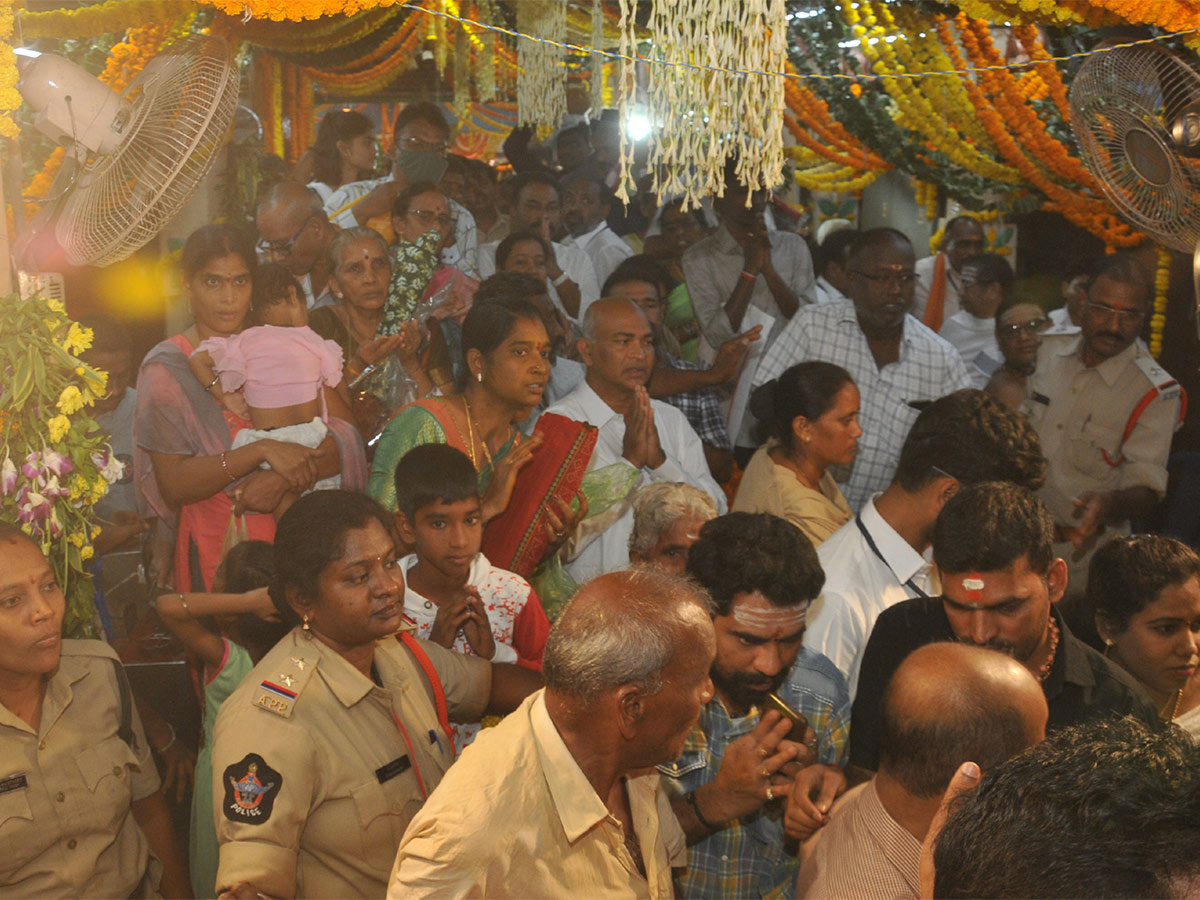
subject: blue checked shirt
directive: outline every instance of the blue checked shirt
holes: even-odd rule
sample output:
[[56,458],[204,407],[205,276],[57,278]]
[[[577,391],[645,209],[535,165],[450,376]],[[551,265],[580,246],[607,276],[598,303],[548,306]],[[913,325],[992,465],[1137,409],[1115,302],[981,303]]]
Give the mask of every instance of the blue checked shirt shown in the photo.
[[[722,450],[732,450],[733,446],[725,418],[715,392],[711,387],[677,393],[660,399],[682,411],[702,441]],[[656,348],[656,358],[664,367],[678,370],[699,371],[707,367],[679,358]]]
[[814,359],[841,365],[851,374],[861,394],[859,423],[863,431],[848,479],[837,476],[847,502],[857,512],[871,495],[885,489],[892,480],[904,441],[919,411],[910,404],[936,400],[956,390],[973,386],[965,364],[955,348],[910,315],[905,318],[899,361],[878,369],[850,300],[801,307],[766,351],[753,380],[756,386],[778,377],[793,364]]
[[[800,861],[785,849],[782,825],[783,806],[777,802],[731,824],[690,847],[688,866],[677,879],[680,898],[736,898],[794,896],[794,887]],[[817,762],[842,766],[847,758],[851,704],[845,678],[825,656],[802,646],[785,683],[778,693],[789,705],[806,716],[817,737]],[[715,779],[728,745],[752,731],[759,721],[758,715],[734,719],[729,716],[720,700],[715,698],[702,709],[699,720],[678,761],[658,767],[669,794],[678,797]]]

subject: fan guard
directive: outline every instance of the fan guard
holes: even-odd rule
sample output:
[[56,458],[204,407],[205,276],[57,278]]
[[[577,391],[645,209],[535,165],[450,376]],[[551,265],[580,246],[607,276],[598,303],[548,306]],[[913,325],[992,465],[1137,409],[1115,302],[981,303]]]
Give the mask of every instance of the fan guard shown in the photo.
[[1132,224],[1168,245],[1191,254],[1200,238],[1200,161],[1181,156],[1171,133],[1181,116],[1200,102],[1200,76],[1179,58],[1151,44],[1098,53],[1087,58],[1071,85],[1069,95],[1073,130],[1086,165],[1098,179],[1107,197]]
[[122,100],[132,105],[127,136],[113,153],[90,158],[58,217],[55,232],[70,265],[104,265],[123,259],[154,238],[184,204],[220,155],[236,108],[240,78],[228,43],[219,37],[195,35],[180,40],[150,62],[128,88]]

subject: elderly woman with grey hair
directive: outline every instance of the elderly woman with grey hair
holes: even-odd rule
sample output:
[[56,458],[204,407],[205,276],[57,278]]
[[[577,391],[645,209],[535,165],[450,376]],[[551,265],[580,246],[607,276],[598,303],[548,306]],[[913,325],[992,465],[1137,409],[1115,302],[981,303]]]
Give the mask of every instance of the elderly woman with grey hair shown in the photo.
[[311,311],[308,325],[318,334],[337,343],[343,350],[347,385],[358,378],[368,366],[377,365],[395,352],[406,371],[416,382],[421,397],[433,390],[433,384],[420,364],[417,350],[419,338],[415,322],[393,335],[378,335],[383,318],[392,271],[391,251],[383,237],[372,229],[362,226],[342,230],[330,242],[327,261],[330,273],[330,290],[337,303]]
[[698,538],[700,530],[704,523],[718,516],[716,505],[708,494],[687,483],[669,482],[658,482],[643,486],[634,495],[632,501],[634,520],[629,540],[629,554],[631,562],[648,565],[673,574],[683,574],[687,563],[688,551]]

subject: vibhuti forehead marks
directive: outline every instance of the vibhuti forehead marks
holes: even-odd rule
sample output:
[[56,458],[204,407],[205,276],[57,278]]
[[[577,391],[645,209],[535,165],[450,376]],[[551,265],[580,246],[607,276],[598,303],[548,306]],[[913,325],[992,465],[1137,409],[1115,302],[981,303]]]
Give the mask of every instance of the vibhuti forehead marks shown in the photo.
[[772,607],[765,609],[751,607],[741,604],[734,607],[731,614],[735,620],[745,627],[752,628],[797,629],[806,625],[807,606]]
[[962,586],[966,592],[967,598],[973,601],[977,602],[983,599],[982,592],[985,586],[985,583],[980,573],[972,573],[963,578],[962,582]]

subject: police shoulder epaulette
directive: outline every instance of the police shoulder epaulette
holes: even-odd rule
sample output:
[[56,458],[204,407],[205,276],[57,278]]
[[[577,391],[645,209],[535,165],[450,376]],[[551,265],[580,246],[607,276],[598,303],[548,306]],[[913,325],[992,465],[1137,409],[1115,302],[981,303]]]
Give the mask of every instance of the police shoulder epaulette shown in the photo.
[[1166,397],[1176,396],[1180,390],[1179,383],[1157,363],[1155,359],[1148,355],[1136,357],[1135,364],[1142,373],[1157,390],[1159,395]]
[[285,657],[279,667],[281,671],[277,673],[272,669],[267,671],[267,675],[252,693],[252,705],[286,718],[290,717],[297,699],[314,674],[318,663],[317,655],[296,654],[290,657]]

